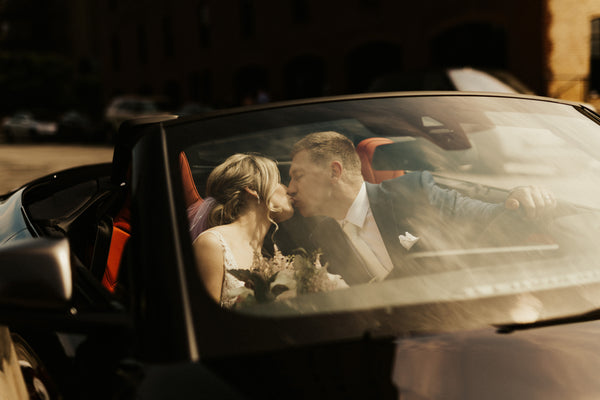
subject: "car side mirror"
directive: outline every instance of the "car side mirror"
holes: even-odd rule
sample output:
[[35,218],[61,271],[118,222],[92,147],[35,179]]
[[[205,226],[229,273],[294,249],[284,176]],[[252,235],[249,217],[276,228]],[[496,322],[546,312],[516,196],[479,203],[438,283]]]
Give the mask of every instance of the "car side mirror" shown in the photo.
[[16,241],[12,244],[7,244],[0,248],[0,307],[15,305],[30,308],[58,308],[66,306],[72,295],[73,285],[69,244],[67,239],[56,240],[37,238]]

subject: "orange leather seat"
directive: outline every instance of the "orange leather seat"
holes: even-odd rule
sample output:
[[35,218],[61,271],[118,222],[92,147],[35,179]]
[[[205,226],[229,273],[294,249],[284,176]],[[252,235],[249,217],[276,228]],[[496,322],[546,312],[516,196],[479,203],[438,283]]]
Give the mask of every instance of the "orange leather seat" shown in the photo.
[[195,184],[191,170],[188,160],[184,152],[181,152],[179,158],[180,168],[182,175],[182,181],[184,190],[184,194],[186,207],[189,207],[193,204],[199,201],[203,201],[202,197],[199,194],[197,188]]
[[124,248],[131,234],[130,213],[130,202],[128,197],[123,206],[113,220],[113,226],[107,262],[106,268],[102,280],[102,285],[111,292],[114,292],[117,282],[118,275]]
[[361,170],[364,180],[371,183],[380,183],[385,180],[392,179],[405,174],[403,170],[376,170],[372,168],[373,155],[377,147],[384,144],[390,144],[394,142],[390,139],[381,137],[371,137],[363,140],[355,147],[361,161]]
[[[128,197],[124,204],[113,220],[113,226],[107,262],[102,281],[103,286],[113,293],[118,281],[118,274],[124,249],[131,235],[130,212],[130,202]],[[179,157],[186,207],[203,200],[199,194],[195,185],[187,157],[184,152],[181,152]]]

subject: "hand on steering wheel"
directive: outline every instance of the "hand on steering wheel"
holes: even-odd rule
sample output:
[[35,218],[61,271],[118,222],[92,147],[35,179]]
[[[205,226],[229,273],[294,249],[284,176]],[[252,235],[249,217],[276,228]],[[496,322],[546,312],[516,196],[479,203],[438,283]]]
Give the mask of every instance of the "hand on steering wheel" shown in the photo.
[[507,210],[520,210],[525,218],[531,220],[539,220],[552,214],[556,208],[557,202],[552,192],[542,187],[533,185],[531,186],[520,186],[512,189],[505,200],[504,205]]

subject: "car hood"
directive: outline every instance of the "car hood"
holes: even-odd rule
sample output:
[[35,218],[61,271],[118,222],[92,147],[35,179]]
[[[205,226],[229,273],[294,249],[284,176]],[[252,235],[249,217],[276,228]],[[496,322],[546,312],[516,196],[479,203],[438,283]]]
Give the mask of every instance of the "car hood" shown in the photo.
[[[280,398],[283,392],[288,399],[323,398],[364,398],[414,400],[521,400],[600,399],[600,382],[597,378],[597,372],[600,368],[600,322],[594,321],[547,326],[501,333],[506,331],[491,327],[474,330],[459,330],[449,333],[411,334],[407,333],[400,337],[375,338],[369,335],[350,341],[337,341],[308,346],[290,347],[276,351],[203,359],[203,363],[230,385],[253,398]],[[236,342],[227,342],[233,347],[244,339],[242,334]],[[195,385],[198,379],[192,378],[190,384]]]
[[597,337],[600,332],[600,321],[546,327],[503,334],[493,329],[489,329],[426,337],[397,340],[392,370],[392,378],[401,399],[406,400],[437,399],[451,400],[456,399],[588,399],[600,397],[600,382],[597,378],[597,372],[600,368],[600,342]]

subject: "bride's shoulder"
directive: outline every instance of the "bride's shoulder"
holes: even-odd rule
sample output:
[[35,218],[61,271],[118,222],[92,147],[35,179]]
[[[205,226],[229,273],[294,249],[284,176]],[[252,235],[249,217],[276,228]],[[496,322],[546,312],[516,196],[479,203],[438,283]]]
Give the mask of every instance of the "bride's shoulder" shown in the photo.
[[199,246],[216,245],[220,244],[223,239],[223,236],[219,229],[215,227],[202,232],[194,241],[193,246]]

